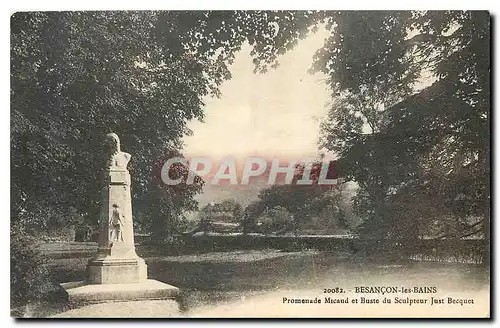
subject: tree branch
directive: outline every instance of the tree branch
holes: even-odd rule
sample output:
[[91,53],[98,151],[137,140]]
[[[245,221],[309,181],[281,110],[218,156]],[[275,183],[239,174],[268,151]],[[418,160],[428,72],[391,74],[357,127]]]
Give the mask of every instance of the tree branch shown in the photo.
[[[445,238],[453,235],[453,233],[449,233],[435,238],[432,240],[436,240]],[[464,238],[477,233],[483,229],[480,229],[472,233],[469,233],[465,235],[460,236],[459,238]],[[477,222],[472,225],[469,226],[469,229],[473,228],[478,225],[484,222],[484,219],[481,220]]]

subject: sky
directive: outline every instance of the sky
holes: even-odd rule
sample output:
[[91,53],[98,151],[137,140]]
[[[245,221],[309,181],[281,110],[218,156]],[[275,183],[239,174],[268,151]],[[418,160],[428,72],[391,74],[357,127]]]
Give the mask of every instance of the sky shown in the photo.
[[[207,183],[201,195],[197,196],[201,206],[212,201],[218,202],[228,198],[233,198],[244,205],[257,197],[259,190],[266,187],[265,182],[258,180],[245,186],[211,185],[210,180],[217,170],[222,159],[229,157],[236,161],[237,169],[241,170],[245,159],[252,156],[264,157],[268,161],[277,158],[285,165],[291,160],[300,160],[307,157],[315,157],[319,156],[318,143],[321,122],[327,113],[331,95],[325,83],[327,76],[321,73],[309,74],[308,70],[311,66],[314,54],[323,44],[330,32],[320,28],[316,33],[299,42],[295,48],[279,58],[280,66],[263,74],[255,74],[249,45],[245,44],[237,55],[231,68],[232,78],[221,85],[221,98],[205,98],[205,122],[191,121],[187,126],[193,131],[193,135],[184,137],[185,146],[183,152],[187,158],[203,156],[213,160],[211,172],[203,177]],[[430,85],[434,80],[424,73],[417,89]],[[324,160],[336,159],[334,154],[326,153]],[[369,126],[365,125],[364,130],[369,131]]]
[[[254,65],[250,55],[251,47],[246,43],[236,55],[233,65],[229,68],[233,76],[221,86],[221,97],[217,99],[205,98],[205,122],[193,121],[188,124],[194,135],[184,137],[185,148],[182,153],[188,158],[205,155],[214,161],[213,174],[217,167],[217,162],[224,158],[230,157],[241,163],[246,158],[252,156],[261,156],[268,160],[275,158],[283,160],[284,166],[288,160],[295,159],[299,160],[306,157],[318,157],[318,140],[321,121],[327,112],[330,95],[325,82],[326,76],[321,73],[313,75],[308,73],[315,51],[321,47],[327,35],[326,30],[321,30],[298,42],[295,48],[279,58],[280,66],[263,74],[253,74]],[[232,198],[244,205],[257,198],[260,189],[267,187],[265,182],[258,179],[248,185],[230,186],[226,184],[212,185],[208,183],[204,186],[203,193],[196,197],[201,206],[213,201],[218,202]]]
[[269,157],[290,157],[316,155],[320,121],[326,113],[330,96],[324,81],[326,77],[322,74],[311,75],[306,71],[310,68],[314,53],[323,43],[327,31],[319,31],[298,43],[294,49],[279,58],[280,66],[264,74],[253,74],[254,66],[250,55],[251,47],[246,43],[237,55],[231,68],[232,78],[221,86],[222,96],[218,99],[205,98],[205,124],[194,120],[188,125],[194,134],[184,138],[185,145],[184,152],[185,157],[206,156],[217,159],[229,156],[240,159],[253,155]]

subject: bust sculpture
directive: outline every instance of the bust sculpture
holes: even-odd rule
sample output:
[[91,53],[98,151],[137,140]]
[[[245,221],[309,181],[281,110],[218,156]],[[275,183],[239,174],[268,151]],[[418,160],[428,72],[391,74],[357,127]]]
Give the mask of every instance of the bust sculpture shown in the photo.
[[110,205],[104,211],[105,218],[103,218],[103,223],[106,227],[106,221],[108,221],[107,227],[102,229],[107,229],[107,240],[102,240],[108,247],[133,243],[130,236],[134,233],[129,230],[128,223],[131,219],[130,193],[129,189],[130,179],[127,166],[131,158],[130,154],[121,151],[119,137],[114,133],[110,133],[106,135],[105,142],[107,160],[105,177],[109,184],[105,186],[107,203]]
[[88,261],[85,280],[78,282],[73,282],[63,285],[68,296],[68,300],[72,302],[121,301],[143,299],[162,299],[176,297],[179,289],[147,278],[147,266],[144,260],[138,256],[135,250],[130,174],[127,169],[131,156],[121,151],[119,138],[116,134],[111,133],[106,135],[100,148],[101,152],[99,156],[103,170],[99,223],[99,243],[96,255]]
[[106,143],[109,150],[110,156],[108,160],[107,167],[111,170],[126,170],[129,162],[131,158],[131,155],[120,150],[120,141],[118,135],[114,133],[110,133],[106,135]]

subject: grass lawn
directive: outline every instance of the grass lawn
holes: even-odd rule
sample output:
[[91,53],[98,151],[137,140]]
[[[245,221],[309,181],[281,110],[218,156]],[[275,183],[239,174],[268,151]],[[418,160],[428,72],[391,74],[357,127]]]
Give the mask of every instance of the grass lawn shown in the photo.
[[[477,265],[462,264],[411,262],[400,264],[378,264],[355,258],[346,253],[333,253],[312,251],[292,252],[284,252],[276,250],[263,250],[259,251],[242,251],[220,252],[174,256],[161,256],[145,253],[139,254],[147,261],[149,277],[181,288],[181,310],[190,315],[217,305],[230,304],[273,294],[277,295],[290,291],[312,292],[320,295],[324,288],[341,287],[347,289],[357,286],[405,284],[427,286],[439,286],[439,290],[449,292],[480,291],[489,286],[489,273]],[[92,247],[87,247],[85,255],[51,259],[49,263],[54,278],[60,282],[83,280],[88,259],[93,252]],[[32,311],[33,316],[45,316],[68,310],[56,304],[50,309],[46,306]],[[68,247],[69,252],[76,254],[77,245]],[[46,248],[54,252],[59,252],[55,246]]]

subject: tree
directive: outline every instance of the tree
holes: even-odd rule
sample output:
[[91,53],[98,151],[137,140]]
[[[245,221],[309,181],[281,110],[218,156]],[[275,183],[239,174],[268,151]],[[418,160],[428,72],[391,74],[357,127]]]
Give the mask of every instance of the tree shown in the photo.
[[[329,218],[329,225],[335,221],[340,228],[348,228],[347,221],[353,221],[346,216],[352,216],[352,212],[347,198],[348,194],[343,194],[344,184],[340,179],[336,185],[327,185],[319,183],[320,173],[324,166],[328,165],[326,179],[337,179],[337,166],[335,161],[325,162],[319,160],[310,164],[310,173],[305,164],[298,164],[296,167],[294,177],[291,184],[285,185],[274,185],[262,190],[259,194],[263,207],[267,210],[267,216],[274,218],[283,216],[276,213],[282,213],[282,210],[286,210],[287,226],[285,230],[298,229],[301,225],[306,224],[314,218]],[[311,179],[311,185],[299,184],[298,180]],[[303,175],[310,174],[306,177]]]
[[237,223],[241,222],[243,215],[243,210],[242,205],[233,199],[227,199],[219,203],[215,203],[215,202],[208,204],[201,209],[201,215],[205,217],[206,216],[216,217],[220,220],[232,222]]
[[242,205],[233,199],[227,199],[218,204],[216,204],[216,209],[221,212],[223,212],[230,213],[233,222],[241,222],[243,211]]
[[123,148],[132,153],[132,160],[129,167],[132,175],[134,210],[143,210],[154,161],[169,151],[180,149],[180,139],[186,131],[186,120],[202,117],[202,97],[211,91],[210,84],[221,79],[220,72],[204,76],[210,69],[189,69],[189,57],[173,44],[165,51],[153,32],[158,20],[156,13],[97,12],[67,12],[63,13],[17,13],[12,18],[12,90],[12,146],[13,158],[12,169],[14,200],[12,218],[30,222],[26,215],[32,215],[34,220],[47,220],[47,211],[62,211],[70,203],[88,219],[95,222],[98,218],[99,184],[103,163],[100,147],[102,136],[108,132],[115,132],[121,137]]
[[260,199],[249,203],[245,208],[243,212],[242,224],[243,228],[243,233],[245,234],[249,232],[254,232],[259,231],[256,220],[264,213],[265,209],[265,203]]
[[186,217],[186,213],[190,211],[194,211],[198,209],[198,204],[194,197],[197,193],[201,193],[204,182],[201,177],[195,176],[192,183],[188,183],[188,177],[191,173],[187,164],[175,163],[170,166],[168,173],[170,179],[175,180],[180,179],[180,183],[175,185],[166,185],[162,178],[162,171],[165,163],[168,159],[184,157],[178,151],[172,150],[156,160],[152,174],[153,177],[150,182],[144,198],[145,208],[144,213],[149,219],[145,224],[146,231],[150,231],[152,239],[157,242],[168,241],[172,240],[174,234],[180,233],[186,230],[187,226]]
[[270,220],[267,229],[274,232],[278,232],[288,228],[290,225],[290,219],[291,219],[289,211],[285,208],[281,206],[274,206],[267,211],[267,216]]
[[[335,34],[317,54],[315,69],[329,74],[329,82],[335,95],[339,95],[324,126],[324,146],[339,153],[339,172],[361,185],[356,204],[359,212],[366,218],[362,235],[377,234],[376,239],[390,237],[418,239],[419,231],[433,220],[455,217],[458,223],[471,216],[483,216],[483,224],[464,225],[464,236],[482,225],[488,240],[489,210],[489,19],[487,12],[449,12],[403,12],[341,13],[335,16]],[[428,86],[422,86],[419,80],[424,73],[432,76],[435,82]],[[379,105],[374,106],[374,96],[381,100]],[[366,91],[375,92],[367,98]]]
[[[355,203],[358,213],[365,221],[360,230],[361,236],[370,236],[377,240],[384,238],[405,238],[412,241],[418,238],[420,227],[425,227],[428,221],[454,217],[466,236],[481,227],[485,239],[489,241],[490,166],[489,149],[490,104],[489,99],[490,71],[490,29],[488,12],[474,11],[353,11],[300,13],[304,23],[299,29],[306,34],[322,23],[331,33],[321,48],[316,52],[311,72],[322,72],[328,76],[326,81],[332,92],[332,108],[323,125],[322,147],[335,152],[339,156],[338,170],[345,181],[355,181],[359,187]],[[297,33],[269,37],[270,51],[278,55],[287,50],[277,51],[279,43],[294,44],[299,38]],[[466,218],[480,215],[482,223],[462,224]],[[424,211],[416,205],[428,207]]]
[[[174,151],[182,151],[181,137],[191,132],[186,127],[187,120],[203,119],[203,97],[219,95],[218,85],[230,77],[228,65],[232,63],[235,53],[247,39],[254,48],[255,62],[272,62],[278,54],[291,46],[285,37],[271,46],[269,35],[296,35],[295,27],[308,19],[308,13],[278,12],[133,12],[31,12],[17,13],[11,17],[11,94],[12,114],[11,118],[12,176],[12,219],[25,223],[33,231],[44,225],[53,212],[64,212],[69,203],[74,206],[87,220],[96,224],[97,219],[102,161],[100,147],[104,133],[115,132],[120,136],[124,150],[133,154],[129,168],[132,175],[133,208],[135,212],[153,211],[150,194],[157,191],[150,191],[153,167],[158,160]],[[164,201],[172,206],[192,206],[169,198]],[[172,212],[160,208],[163,204],[155,203],[159,213]],[[184,195],[192,195],[198,190],[195,185],[192,191]],[[172,193],[163,193],[164,197],[174,197]]]
[[[295,33],[295,26],[306,19],[308,14],[256,12],[128,12],[20,12],[11,16],[11,234],[13,257],[17,267],[29,268],[38,264],[33,257],[25,255],[31,251],[22,239],[53,224],[52,217],[65,217],[70,206],[90,225],[97,226],[103,163],[102,138],[106,133],[115,132],[120,136],[123,149],[131,153],[132,196],[134,213],[148,213],[143,224],[151,231],[168,237],[182,221],[183,213],[196,207],[193,197],[200,189],[201,182],[170,189],[159,183],[157,174],[153,173],[157,164],[173,153],[182,151],[181,137],[190,133],[186,125],[189,120],[203,119],[203,97],[219,95],[218,85],[230,77],[228,66],[246,39],[254,48],[255,62],[272,62],[277,54],[291,46],[284,37],[275,46],[270,44],[269,36],[277,33],[284,36]],[[28,278],[20,271],[12,271],[11,282],[18,287]],[[280,31],[273,21],[281,24]]]

